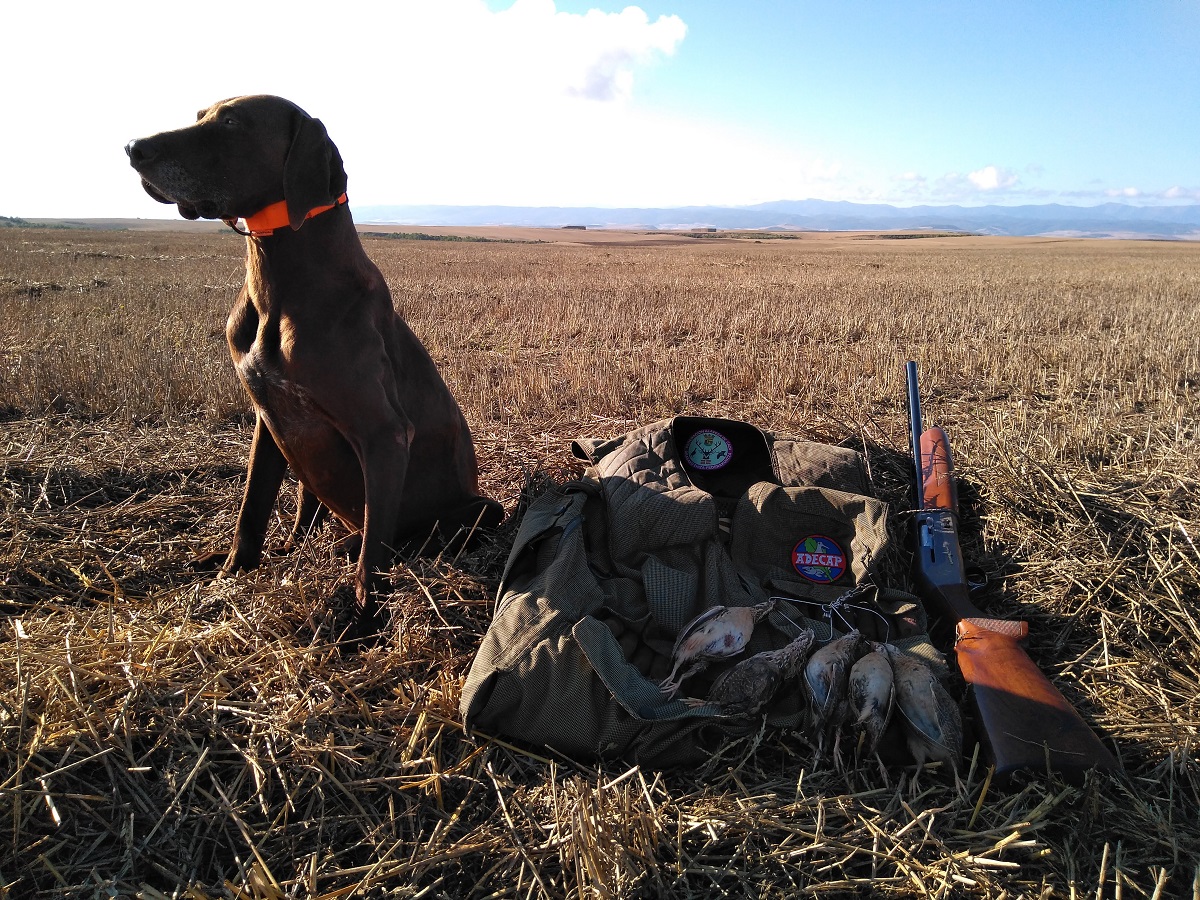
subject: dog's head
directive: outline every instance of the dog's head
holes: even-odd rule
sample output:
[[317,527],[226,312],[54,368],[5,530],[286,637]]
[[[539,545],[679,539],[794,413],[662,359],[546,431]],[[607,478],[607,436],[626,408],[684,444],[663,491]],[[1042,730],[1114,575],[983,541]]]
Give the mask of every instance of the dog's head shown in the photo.
[[183,218],[246,219],[279,200],[286,200],[291,227],[298,230],[310,209],[333,203],[345,190],[347,180],[340,155],[321,122],[283,98],[258,94],[222,101],[198,112],[196,124],[128,142],[126,152],[148,195],[161,202],[177,204]]

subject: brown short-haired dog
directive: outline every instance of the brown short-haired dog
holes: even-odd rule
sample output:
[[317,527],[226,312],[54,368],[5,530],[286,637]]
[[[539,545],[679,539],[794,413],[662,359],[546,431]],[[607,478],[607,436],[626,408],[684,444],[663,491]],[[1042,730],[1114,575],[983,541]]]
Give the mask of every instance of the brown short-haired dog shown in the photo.
[[291,542],[327,508],[362,537],[356,577],[357,613],[350,633],[357,638],[378,632],[385,621],[375,595],[394,548],[427,537],[436,526],[446,539],[462,528],[495,526],[504,517],[501,505],[478,495],[476,458],[467,422],[424,347],[396,312],[385,279],[363,250],[346,201],[346,176],[339,153],[320,122],[289,101],[273,96],[246,96],[220,102],[200,112],[195,125],[131,141],[125,149],[147,192],[160,202],[177,204],[181,215],[247,223],[246,280],[227,321],[227,341],[239,376],[254,404],[256,419],[244,494],[233,541],[221,571],[234,572],[258,565],[268,521],[288,465],[300,481],[300,500]]

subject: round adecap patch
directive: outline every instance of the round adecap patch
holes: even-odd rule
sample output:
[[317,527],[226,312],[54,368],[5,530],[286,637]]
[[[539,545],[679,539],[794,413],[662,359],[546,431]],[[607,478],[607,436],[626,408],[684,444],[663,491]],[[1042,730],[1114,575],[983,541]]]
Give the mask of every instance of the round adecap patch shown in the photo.
[[813,534],[799,541],[792,553],[792,562],[795,569],[801,576],[815,583],[826,584],[834,582],[844,574],[847,566],[845,554],[837,543],[827,536]]
[[708,471],[720,469],[732,461],[733,449],[728,439],[719,432],[709,429],[702,429],[693,434],[685,444],[685,458],[688,464],[697,470]]

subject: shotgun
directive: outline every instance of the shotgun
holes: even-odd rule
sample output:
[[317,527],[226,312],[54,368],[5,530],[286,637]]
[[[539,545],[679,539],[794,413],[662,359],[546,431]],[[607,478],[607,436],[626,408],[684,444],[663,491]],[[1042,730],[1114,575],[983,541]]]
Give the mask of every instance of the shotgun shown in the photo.
[[1119,767],[1111,753],[1020,646],[1029,633],[1027,622],[989,618],[972,604],[958,534],[958,496],[948,438],[943,428],[922,429],[916,362],[907,362],[907,383],[916,487],[914,578],[920,596],[956,631],[954,650],[958,668],[968,685],[982,746],[998,777],[1006,779],[1019,770],[1035,774],[1051,771],[1072,782],[1079,783],[1088,769],[1115,770]]

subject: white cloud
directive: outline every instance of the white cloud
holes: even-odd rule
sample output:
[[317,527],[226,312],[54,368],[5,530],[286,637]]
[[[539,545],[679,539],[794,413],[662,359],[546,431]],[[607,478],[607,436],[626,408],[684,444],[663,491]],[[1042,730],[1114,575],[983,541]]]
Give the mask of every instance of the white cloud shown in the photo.
[[965,174],[952,172],[932,178],[915,171],[907,171],[892,178],[891,189],[880,192],[878,198],[881,202],[916,203],[972,203],[1004,201],[1015,202],[1027,202],[1044,199],[1041,190],[1023,185],[1016,172],[1008,168],[995,165],[989,165]]
[[[564,36],[575,40],[559,42],[560,55],[556,61],[568,78],[568,91],[571,95],[599,101],[628,100],[632,93],[635,66],[651,63],[658,55],[671,56],[686,34],[686,25],[676,16],[661,16],[652,24],[645,13],[637,7],[628,7],[619,14],[606,14],[594,9],[581,17],[557,12],[555,19]],[[518,0],[514,10],[526,3],[532,5],[540,0]]]
[[1010,170],[993,165],[989,165],[968,175],[967,179],[980,191],[989,192],[1011,188],[1017,184],[1019,180],[1017,175]]

